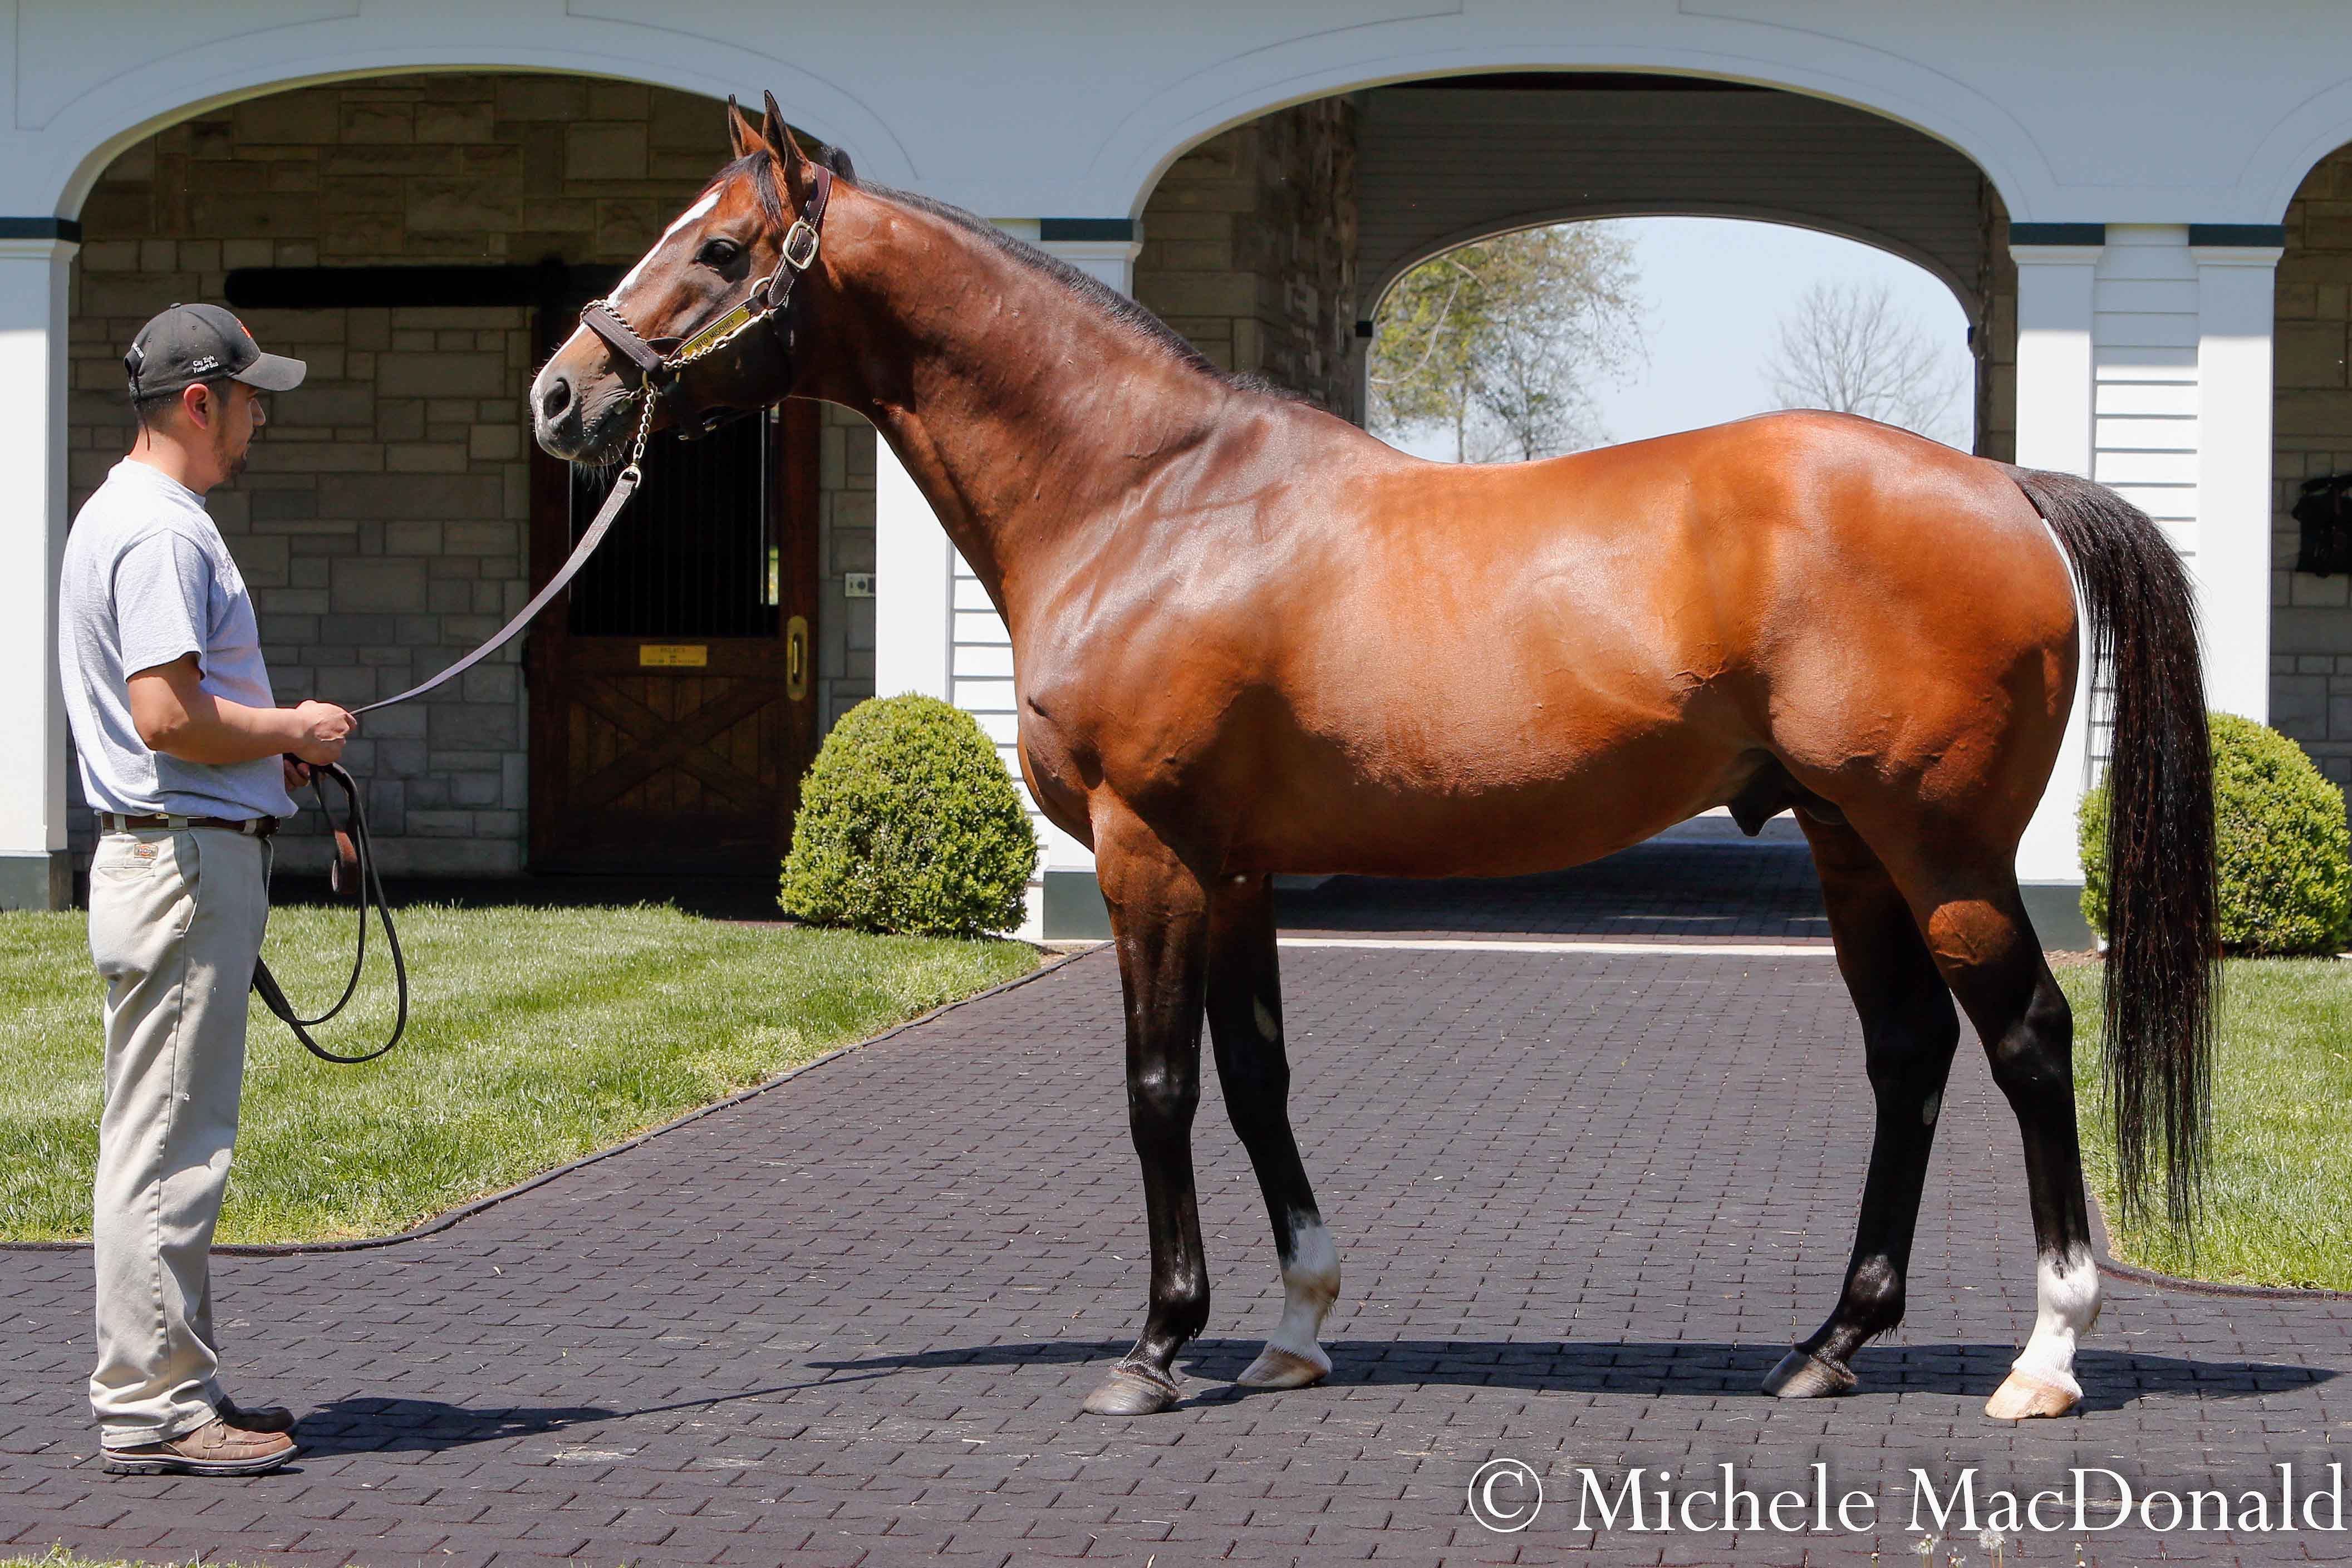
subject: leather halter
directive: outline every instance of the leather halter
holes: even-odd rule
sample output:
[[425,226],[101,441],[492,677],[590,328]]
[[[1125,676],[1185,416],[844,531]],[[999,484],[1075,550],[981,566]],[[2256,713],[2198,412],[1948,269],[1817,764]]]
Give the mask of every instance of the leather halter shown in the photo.
[[[592,300],[582,311],[581,323],[636,368],[639,379],[630,395],[659,398],[677,385],[683,371],[759,325],[778,323],[789,307],[797,279],[816,259],[821,241],[821,229],[834,179],[831,170],[817,164],[811,197],[784,236],[776,268],[753,284],[742,300],[684,338],[645,339],[626,320],[611,297]],[[789,361],[792,345],[788,336],[782,345]]]

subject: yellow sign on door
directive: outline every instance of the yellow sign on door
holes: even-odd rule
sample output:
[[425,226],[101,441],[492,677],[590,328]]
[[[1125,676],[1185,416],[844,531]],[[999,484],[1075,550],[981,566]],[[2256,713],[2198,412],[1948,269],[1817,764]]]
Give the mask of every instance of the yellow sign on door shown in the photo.
[[639,647],[639,664],[641,667],[706,667],[709,661],[708,645],[666,644],[646,643]]

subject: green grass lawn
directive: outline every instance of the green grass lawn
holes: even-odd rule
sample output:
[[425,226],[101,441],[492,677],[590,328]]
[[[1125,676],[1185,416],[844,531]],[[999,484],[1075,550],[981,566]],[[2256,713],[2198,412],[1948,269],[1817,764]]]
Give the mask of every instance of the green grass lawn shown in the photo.
[[2075,1065],[2087,1176],[2106,1216],[2123,1260],[2176,1275],[2237,1283],[2352,1289],[2352,1207],[2345,1198],[2347,1173],[2352,1171],[2352,961],[2317,960],[2232,960],[2227,963],[2214,1086],[2214,1128],[2204,1217],[2193,1253],[2180,1238],[2156,1223],[2120,1228],[2106,1106],[2097,1067],[2098,998],[2103,971],[2097,965],[2061,970],[2058,977],[2075,1010]]
[[[397,914],[414,988],[409,1032],[391,1056],[367,1066],[340,1067],[315,1061],[255,1001],[242,1120],[219,1235],[223,1241],[280,1241],[383,1235],[619,1140],[922,1011],[1034,968],[1039,955],[1024,943],[898,937],[706,921],[667,907],[467,910],[418,905]],[[100,986],[89,961],[81,913],[0,915],[0,1239],[85,1239],[101,1088]],[[350,912],[292,906],[273,913],[266,956],[300,1009],[313,1011],[336,995],[350,960]],[[356,1050],[379,1041],[392,1014],[388,965],[373,942],[364,1000],[320,1034],[329,1049]]]

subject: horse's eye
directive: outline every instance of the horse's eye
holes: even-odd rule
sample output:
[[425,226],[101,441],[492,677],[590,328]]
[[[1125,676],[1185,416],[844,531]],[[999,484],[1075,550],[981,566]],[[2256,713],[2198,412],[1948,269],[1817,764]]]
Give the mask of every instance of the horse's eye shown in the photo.
[[731,264],[740,253],[741,247],[733,241],[722,238],[714,238],[705,243],[698,254],[698,261],[702,265],[714,268],[723,268]]

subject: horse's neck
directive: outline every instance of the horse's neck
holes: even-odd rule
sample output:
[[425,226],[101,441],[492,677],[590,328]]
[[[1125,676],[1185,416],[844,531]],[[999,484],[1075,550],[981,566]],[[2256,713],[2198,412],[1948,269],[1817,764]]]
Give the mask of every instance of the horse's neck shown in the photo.
[[1232,391],[1046,272],[945,218],[868,196],[879,212],[829,257],[847,319],[815,327],[828,351],[816,392],[856,408],[873,421],[999,608],[1011,617],[1022,589],[1068,568],[1067,548],[1134,496],[1165,465],[1201,444]]

